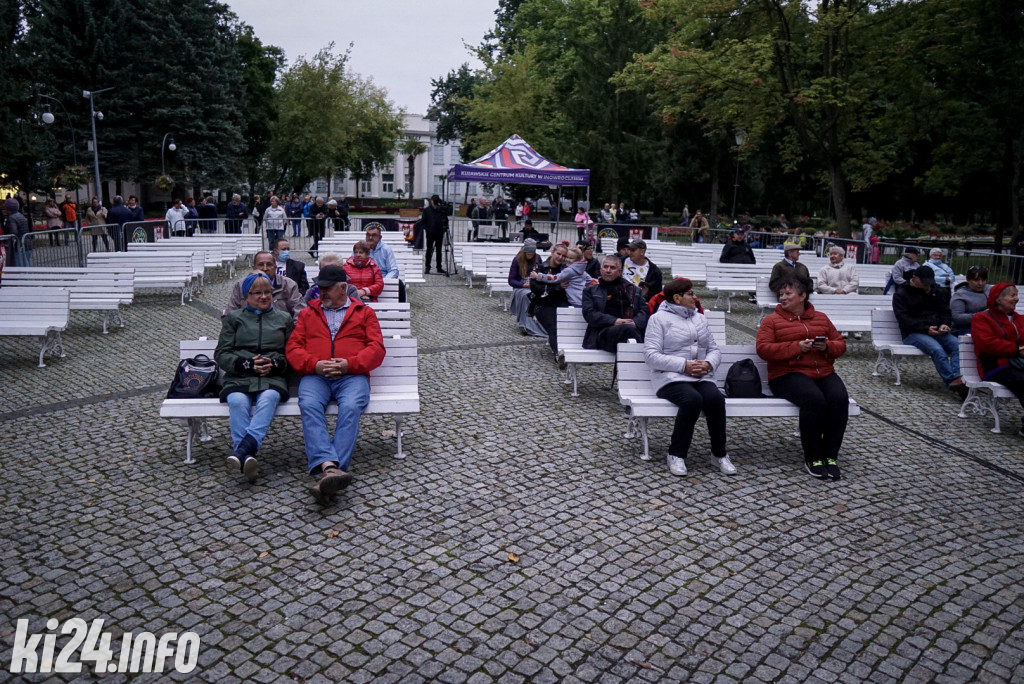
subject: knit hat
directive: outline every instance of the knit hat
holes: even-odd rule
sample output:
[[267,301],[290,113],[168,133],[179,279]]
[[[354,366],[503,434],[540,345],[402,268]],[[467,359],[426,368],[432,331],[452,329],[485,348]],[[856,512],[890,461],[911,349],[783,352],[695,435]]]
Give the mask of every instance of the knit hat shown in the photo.
[[247,297],[251,288],[255,281],[261,277],[266,279],[269,283],[273,284],[269,277],[264,272],[254,272],[245,277],[242,283],[242,293],[243,297]]
[[7,211],[17,211],[21,208],[18,200],[12,197],[5,200],[3,207]]
[[531,238],[529,238],[524,241],[523,246],[523,251],[528,254],[535,254],[537,250],[537,241]]
[[1005,289],[1014,285],[1013,283],[1005,282],[1001,282],[992,286],[988,294],[987,303],[989,309],[996,309],[996,301]]

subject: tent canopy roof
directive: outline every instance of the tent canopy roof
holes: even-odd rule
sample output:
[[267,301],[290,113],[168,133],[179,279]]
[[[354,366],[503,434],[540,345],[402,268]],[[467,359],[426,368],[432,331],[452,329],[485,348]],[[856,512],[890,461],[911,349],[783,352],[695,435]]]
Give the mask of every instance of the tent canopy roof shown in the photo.
[[486,154],[471,162],[453,166],[448,173],[448,181],[492,182],[499,183],[517,183],[538,185],[589,186],[590,174],[589,169],[572,169],[554,163],[540,155],[519,134],[514,134],[503,143]]

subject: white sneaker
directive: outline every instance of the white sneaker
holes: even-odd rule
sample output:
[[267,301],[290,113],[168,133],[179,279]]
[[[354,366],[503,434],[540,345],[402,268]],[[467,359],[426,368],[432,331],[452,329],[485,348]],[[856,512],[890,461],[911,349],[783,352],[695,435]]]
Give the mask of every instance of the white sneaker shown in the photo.
[[685,458],[674,456],[670,454],[667,457],[667,461],[671,474],[678,476],[687,476],[687,466],[686,468]]
[[845,331],[843,331],[842,333],[841,331],[841,336],[843,339],[847,339],[849,335],[849,333]]
[[732,463],[728,454],[720,458],[717,458],[712,455],[709,455],[709,459],[713,464],[718,466],[722,475],[731,475],[736,473],[737,469]]
[[861,332],[855,332],[854,335],[854,339],[857,340],[861,340],[863,335],[862,334]]

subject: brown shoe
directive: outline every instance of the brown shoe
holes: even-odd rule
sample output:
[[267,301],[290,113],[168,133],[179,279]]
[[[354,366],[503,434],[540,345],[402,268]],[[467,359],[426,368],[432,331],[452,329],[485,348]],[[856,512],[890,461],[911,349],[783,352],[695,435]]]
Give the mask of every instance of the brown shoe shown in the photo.
[[335,466],[329,466],[323,469],[323,473],[317,484],[311,488],[311,492],[319,504],[327,504],[340,491],[348,486],[352,482],[352,477],[350,473],[341,470]]

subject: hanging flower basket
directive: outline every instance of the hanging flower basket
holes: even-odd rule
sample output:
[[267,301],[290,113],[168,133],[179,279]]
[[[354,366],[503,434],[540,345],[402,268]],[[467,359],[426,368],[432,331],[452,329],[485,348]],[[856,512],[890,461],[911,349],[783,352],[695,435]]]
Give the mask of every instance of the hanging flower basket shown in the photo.
[[74,188],[82,185],[88,182],[90,178],[89,172],[83,165],[68,165],[55,177],[55,182],[57,186],[65,188]]
[[175,187],[175,180],[170,176],[165,174],[159,176],[155,179],[154,184],[161,192],[170,192]]

